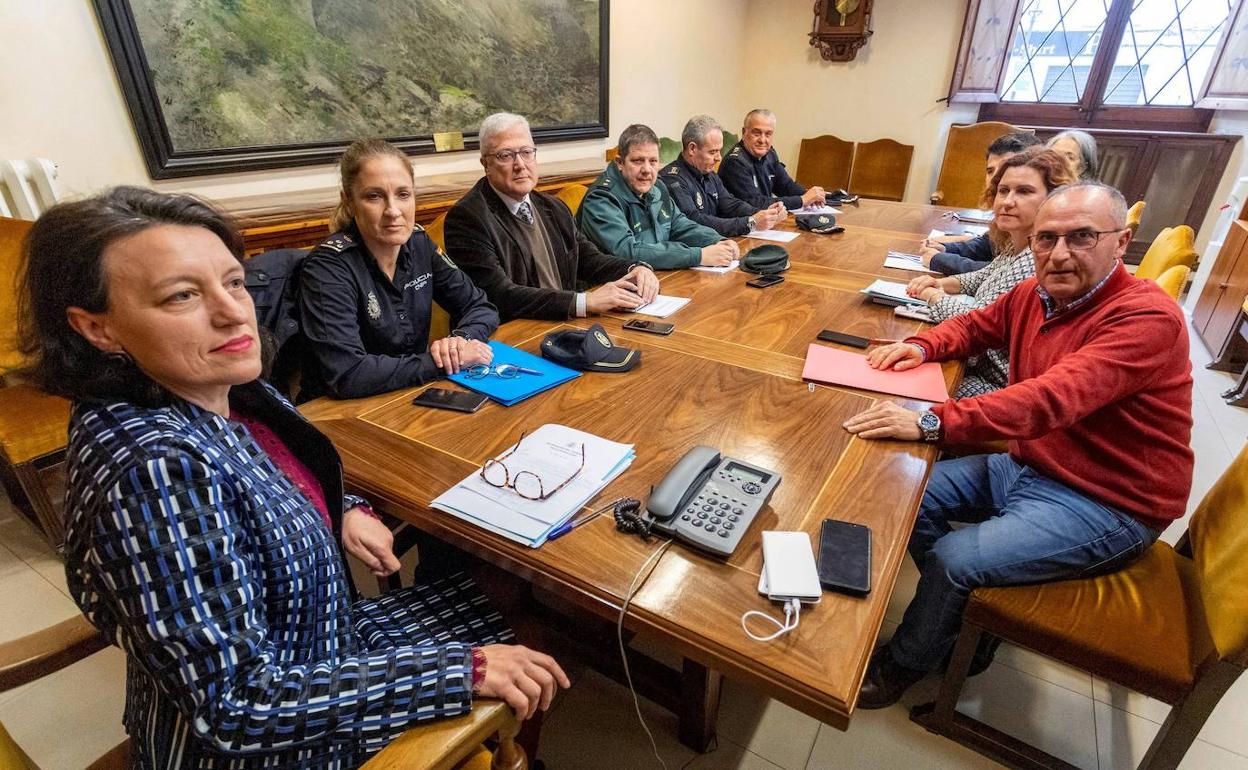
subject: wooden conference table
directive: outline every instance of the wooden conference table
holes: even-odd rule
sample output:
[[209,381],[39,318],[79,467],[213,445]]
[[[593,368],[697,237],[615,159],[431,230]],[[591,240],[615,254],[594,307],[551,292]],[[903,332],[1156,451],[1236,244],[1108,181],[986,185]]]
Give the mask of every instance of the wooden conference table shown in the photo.
[[[637,573],[663,541],[620,534],[608,514],[538,549],[529,549],[430,508],[430,501],[516,441],[522,431],[555,422],[636,446],[636,461],[589,505],[593,509],[624,495],[643,499],[690,446],[700,444],[780,472],[784,479],[734,555],[722,561],[676,543],[640,579],[624,620],[626,627],[656,639],[714,680],[701,705],[682,712],[681,739],[704,747],[714,729],[719,674],[734,678],[840,729],[847,728],[871,650],[876,640],[936,449],[920,443],[863,441],[843,431],[842,422],[881,398],[880,394],[805,384],[801,378],[806,348],[823,328],[869,337],[902,338],[920,327],[857,293],[876,277],[905,281],[915,274],[882,267],[886,249],[914,250],[919,238],[946,222],[939,207],[863,200],[860,207],[843,206],[844,234],[802,234],[787,246],[793,263],[784,283],[762,290],[747,287],[748,273],[662,272],[662,293],[693,299],[670,319],[677,331],[666,337],[622,330],[624,316],[554,322],[515,321],[502,326],[495,338],[535,353],[546,332],[601,322],[617,344],[643,351],[641,366],[625,374],[589,373],[509,408],[491,403],[473,415],[412,407],[416,388],[350,401],[317,400],[303,410],[334,441],[344,461],[348,482],[389,513],[613,621]],[[740,616],[748,610],[779,611],[758,590],[762,530],[805,530],[817,547],[820,522],[828,516],[865,524],[873,530],[872,592],[862,599],[825,591],[821,604],[804,610],[798,630],[771,643],[754,642],[741,631]],[[961,365],[945,364],[951,393]],[[742,253],[763,241],[741,238]]]

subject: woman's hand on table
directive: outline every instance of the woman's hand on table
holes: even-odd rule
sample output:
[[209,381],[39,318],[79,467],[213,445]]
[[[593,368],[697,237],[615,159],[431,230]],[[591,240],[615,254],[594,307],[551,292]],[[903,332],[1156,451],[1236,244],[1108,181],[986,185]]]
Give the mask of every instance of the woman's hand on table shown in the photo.
[[492,362],[493,351],[486,343],[454,335],[432,342],[429,349],[436,365],[444,370],[448,375],[457,373],[462,369],[478,364],[488,364]]
[[919,297],[924,290],[938,286],[938,281],[934,276],[928,275],[923,275],[913,279],[908,283],[906,291],[909,296],[915,297]]

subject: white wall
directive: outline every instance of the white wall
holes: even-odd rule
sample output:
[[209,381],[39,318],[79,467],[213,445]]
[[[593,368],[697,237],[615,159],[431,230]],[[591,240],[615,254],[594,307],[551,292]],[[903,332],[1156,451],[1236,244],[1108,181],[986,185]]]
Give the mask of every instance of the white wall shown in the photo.
[[[905,200],[925,202],[934,187],[948,126],[955,122],[975,122],[977,107],[936,102],[947,94],[967,1],[963,0],[925,0],[921,2],[886,0],[875,1],[872,21],[873,35],[851,63],[824,62],[817,49],[806,44],[813,20],[812,5],[808,0],[756,0],[750,4],[745,42],[749,55],[740,66],[739,115],[754,107],[768,107],[777,114],[777,152],[794,173],[801,138],[829,133],[850,141],[866,142],[887,137],[915,147]],[[739,127],[740,116],[729,122]]]
[[[946,93],[959,38],[966,0],[877,0],[873,19],[874,35],[852,64],[826,63],[806,40],[812,21],[811,0],[616,0],[612,5],[610,44],[610,139],[543,146],[542,161],[597,159],[622,128],[632,122],[646,122],[663,136],[677,136],[687,117],[704,111],[735,132],[746,109],[766,105],[778,114],[777,150],[794,171],[801,137],[830,133],[858,142],[887,137],[915,146],[906,198],[924,202],[934,186],[949,124],[975,121],[977,106],[937,103]],[[121,183],[150,184],[161,189],[190,191],[221,198],[330,187],[337,183],[332,165],[150,182],[93,8],[88,0],[0,1],[0,29],[5,32],[0,58],[0,158],[47,157],[59,164],[63,189],[74,195]],[[428,175],[478,169],[473,152],[416,157],[417,174]],[[1214,202],[1224,198],[1234,178],[1248,173],[1248,154],[1240,143]],[[1248,128],[1248,113],[1219,113],[1211,130],[1243,134]]]
[[[262,171],[151,182],[95,14],[89,0],[0,1],[0,28],[4,33],[0,64],[0,158],[48,157],[59,165],[61,186],[68,195],[80,195],[115,184],[147,184],[165,190],[192,191],[211,197],[228,198],[335,186],[337,180],[332,166]],[[630,122],[648,122],[662,135],[677,135],[686,118],[697,111],[731,112],[736,102],[735,80],[730,76],[716,84],[717,72],[704,64],[720,57],[720,51],[741,51],[747,0],[618,0],[612,4],[610,43],[610,139],[544,145],[541,157],[545,162],[583,158],[601,160],[604,148],[614,144],[614,136]],[[480,169],[474,152],[416,157],[415,163],[419,176]]]

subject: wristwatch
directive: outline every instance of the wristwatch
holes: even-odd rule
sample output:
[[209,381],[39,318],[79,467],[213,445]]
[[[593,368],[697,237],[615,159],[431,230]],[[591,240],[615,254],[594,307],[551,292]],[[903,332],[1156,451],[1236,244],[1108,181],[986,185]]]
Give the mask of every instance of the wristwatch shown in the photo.
[[939,441],[941,437],[941,422],[939,417],[930,411],[924,411],[919,414],[917,423],[923,435],[923,440],[930,443],[934,443]]
[[748,216],[748,232],[753,232],[757,231],[758,227],[757,223],[753,215]]

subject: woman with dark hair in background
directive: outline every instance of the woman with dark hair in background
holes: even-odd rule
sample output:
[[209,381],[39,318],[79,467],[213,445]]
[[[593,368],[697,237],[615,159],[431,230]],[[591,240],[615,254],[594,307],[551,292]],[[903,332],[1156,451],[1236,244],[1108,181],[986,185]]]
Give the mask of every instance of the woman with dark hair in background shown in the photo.
[[[478,363],[491,363],[493,353],[486,342],[499,324],[499,314],[480,289],[441,252],[415,220],[414,176],[409,159],[402,151],[380,138],[354,142],[340,159],[341,201],[332,219],[333,235],[313,250],[299,268],[300,320],[313,362],[305,369],[299,398],[303,400],[327,393],[340,398],[360,397],[417,385]],[[435,301],[451,315],[451,334],[445,338],[429,341],[432,305]]]
[[344,495],[340,461],[331,443],[259,377],[262,362],[254,308],[244,285],[241,240],[224,217],[196,198],[119,187],[96,198],[54,206],[35,223],[25,242],[22,296],[22,340],[40,387],[75,401],[69,426],[66,567],[71,594],[88,618],[127,653],[127,706],[124,719],[137,768],[354,768],[417,720],[465,713],[476,695],[505,698],[524,718],[545,707],[567,678],[554,659],[523,647],[499,644],[512,636],[469,579],[457,576],[354,602],[339,544],[381,576],[397,570],[390,533],[360,498]]

